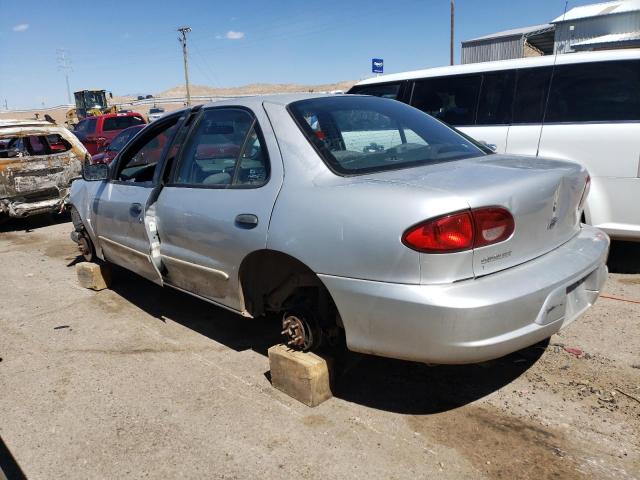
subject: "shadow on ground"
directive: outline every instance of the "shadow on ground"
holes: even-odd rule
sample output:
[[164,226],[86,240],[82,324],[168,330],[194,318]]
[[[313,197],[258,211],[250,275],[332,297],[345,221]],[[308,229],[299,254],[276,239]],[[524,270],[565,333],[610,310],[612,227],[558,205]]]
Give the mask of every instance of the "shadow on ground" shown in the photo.
[[[533,365],[542,354],[548,342],[544,342],[500,359],[482,364],[454,366],[430,366],[418,363],[395,360],[347,352],[338,358],[333,390],[336,397],[374,408],[401,413],[414,414],[434,413],[453,409],[483,397],[507,385]],[[252,320],[243,318],[233,313],[170,288],[162,288],[123,269],[115,268],[112,290],[126,300],[162,321],[169,319],[236,351],[251,349],[265,356],[269,347],[282,341],[280,319],[276,317]]]
[[0,478],[3,478],[2,473],[7,480],[19,480],[26,479],[26,477],[10,451],[0,436]]
[[636,274],[640,273],[640,242],[617,241],[613,240],[611,244],[609,258],[607,263],[610,272],[615,273],[632,274]]
[[62,214],[44,214],[23,218],[0,219],[0,233],[11,232],[25,231],[29,232],[41,228],[71,221],[70,214],[66,212]]

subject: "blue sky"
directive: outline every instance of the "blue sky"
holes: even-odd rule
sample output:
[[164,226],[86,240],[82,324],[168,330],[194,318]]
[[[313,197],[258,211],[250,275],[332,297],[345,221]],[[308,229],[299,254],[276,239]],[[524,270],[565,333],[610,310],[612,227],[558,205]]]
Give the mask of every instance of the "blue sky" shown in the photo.
[[[184,0],[171,2],[143,0],[88,2],[84,0],[0,0],[0,103],[7,101],[10,108],[25,108],[66,103],[65,75],[56,68],[56,49],[66,49],[74,67],[70,77],[72,90],[87,88],[104,88],[118,95],[137,93],[157,93],[183,82],[182,58],[176,31],[177,26],[188,25],[194,30],[190,35],[190,71],[192,83],[216,86],[235,86],[258,82],[313,84],[363,78],[370,75],[371,57],[384,58],[386,73],[449,64],[449,0],[400,0],[377,2],[371,0],[273,1],[226,1]],[[456,0],[456,62],[460,61],[460,41],[502,30],[547,22],[562,14],[566,0]],[[569,7],[595,2],[586,0],[569,0]]]

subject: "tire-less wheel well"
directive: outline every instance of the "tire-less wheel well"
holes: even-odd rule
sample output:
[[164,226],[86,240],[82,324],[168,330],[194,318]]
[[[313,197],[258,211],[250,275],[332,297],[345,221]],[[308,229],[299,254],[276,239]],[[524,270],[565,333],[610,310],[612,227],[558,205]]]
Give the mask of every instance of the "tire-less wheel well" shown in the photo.
[[336,326],[342,327],[335,304],[330,294],[322,282],[312,270],[300,261],[284,253],[271,250],[261,250],[252,253],[244,259],[239,270],[239,277],[245,308],[252,316],[256,317],[275,312],[298,312],[303,311],[310,312],[314,317],[312,322],[316,323],[317,328],[323,332],[322,337],[327,338],[335,335]]

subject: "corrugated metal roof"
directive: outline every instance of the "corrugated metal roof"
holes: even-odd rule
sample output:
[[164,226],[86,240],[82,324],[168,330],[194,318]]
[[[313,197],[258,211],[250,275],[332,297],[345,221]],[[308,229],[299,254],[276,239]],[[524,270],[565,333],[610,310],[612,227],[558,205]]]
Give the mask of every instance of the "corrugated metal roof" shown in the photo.
[[618,0],[620,1],[607,2],[588,5],[573,8],[566,12],[566,15],[562,15],[553,20],[551,23],[556,23],[570,21],[585,18],[621,13],[640,10],[640,0]]
[[555,28],[550,24],[542,24],[533,26],[514,29],[503,31],[480,37],[468,40],[461,42],[464,44],[471,42],[486,40],[503,37],[514,36],[521,36],[534,33],[538,33],[544,31]]
[[589,46],[600,44],[611,43],[620,43],[629,42],[633,41],[640,40],[640,32],[633,32],[629,33],[624,33],[603,35],[586,40],[571,44],[572,47]]

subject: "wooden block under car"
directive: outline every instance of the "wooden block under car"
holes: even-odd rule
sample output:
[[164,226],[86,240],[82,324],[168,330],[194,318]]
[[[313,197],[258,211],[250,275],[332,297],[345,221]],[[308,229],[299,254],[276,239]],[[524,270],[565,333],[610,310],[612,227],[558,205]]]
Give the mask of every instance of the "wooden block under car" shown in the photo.
[[315,354],[293,350],[284,345],[280,344],[268,348],[268,353],[272,385],[286,394],[310,407],[314,407],[332,397],[330,385],[330,363],[325,359]]
[[82,287],[98,291],[109,288],[111,279],[111,272],[108,265],[101,265],[94,263],[86,262],[82,262],[75,265],[79,284]]

